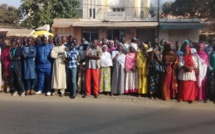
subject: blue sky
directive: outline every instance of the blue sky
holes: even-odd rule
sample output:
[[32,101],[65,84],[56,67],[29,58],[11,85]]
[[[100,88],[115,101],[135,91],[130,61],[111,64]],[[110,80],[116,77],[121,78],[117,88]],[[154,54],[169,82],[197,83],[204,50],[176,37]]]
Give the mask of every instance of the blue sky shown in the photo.
[[[19,7],[20,3],[21,5],[21,0],[0,0],[0,4],[7,3],[5,4],[11,5],[17,7]],[[171,1],[175,1],[173,0],[161,0],[162,2]],[[155,0],[150,0],[153,1],[157,1]]]
[[19,7],[21,3],[21,0],[0,0],[0,4],[4,4],[3,3],[17,7]]

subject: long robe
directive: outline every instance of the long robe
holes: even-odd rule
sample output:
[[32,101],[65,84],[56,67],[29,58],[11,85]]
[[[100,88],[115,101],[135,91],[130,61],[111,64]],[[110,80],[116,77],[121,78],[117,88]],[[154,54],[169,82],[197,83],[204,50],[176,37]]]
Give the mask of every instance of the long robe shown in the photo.
[[110,92],[111,90],[111,71],[110,67],[113,66],[112,60],[111,56],[109,52],[103,52],[101,58],[101,62],[100,77],[100,92]]
[[[114,63],[113,66],[112,80],[111,91],[113,94],[124,94],[125,86],[124,87],[125,81],[125,70],[124,72],[125,66],[125,56],[124,54],[120,54],[117,59],[112,63]],[[116,53],[113,53],[112,56],[113,59],[115,56],[114,54]],[[115,51],[113,52],[117,52],[117,53],[119,52]]]
[[198,63],[198,67],[199,71],[197,84],[198,86],[197,95],[197,99],[201,101],[204,100],[208,99],[207,98],[207,89],[206,78],[207,72],[209,61],[209,57],[207,53],[203,51],[201,52],[197,52],[198,56],[199,56],[198,61],[199,65]]
[[22,49],[22,56],[23,54],[25,58],[24,59],[24,79],[35,79],[37,78],[36,69],[35,62],[36,52],[36,48],[33,46],[24,46]]
[[157,64],[158,60],[156,56],[157,54],[160,59],[161,57],[161,55],[159,51],[157,49],[155,52],[151,51],[149,53],[150,60],[151,60],[151,58],[154,60],[150,61],[149,66],[148,69],[148,89],[151,95],[152,94],[158,94],[160,89],[160,73],[158,73],[154,70],[154,66],[156,62]]
[[148,71],[147,57],[142,54],[144,53],[140,52],[139,52],[137,56],[137,60],[138,76],[138,89],[139,87],[138,92],[140,94],[147,94],[147,88],[148,84],[147,77],[147,71],[148,73],[147,69]]
[[3,72],[4,76],[8,76],[7,77],[9,76],[9,63],[10,65],[9,54],[10,48],[8,47],[3,47],[1,57],[3,65]]
[[[196,98],[196,75],[194,70],[190,71],[187,71],[182,68],[185,64],[185,62],[182,56],[181,58],[180,56],[179,61],[179,65],[178,63],[179,70],[178,79],[180,80],[179,83],[179,91],[178,98],[184,101],[194,101]],[[194,65],[197,69],[198,65],[198,64],[195,57],[193,55],[192,59],[194,63]]]
[[178,60],[177,55],[173,52],[165,52],[163,55],[163,62],[165,69],[165,73],[162,74],[162,80],[161,84],[162,98],[165,100],[174,99],[176,96],[177,89],[178,87],[176,73],[176,69],[178,65]]
[[63,46],[58,46],[54,47],[52,51],[51,52],[51,56],[54,60],[53,67],[52,76],[52,80],[51,85],[52,89],[65,89],[67,88],[66,81],[66,74],[65,59],[66,57],[65,53],[65,49],[66,47],[62,45]]
[[128,53],[126,56],[125,69],[126,67],[125,86],[125,92],[126,94],[133,93],[137,93],[138,91],[138,74],[137,70],[133,71],[132,68],[136,67],[136,65],[137,53]]

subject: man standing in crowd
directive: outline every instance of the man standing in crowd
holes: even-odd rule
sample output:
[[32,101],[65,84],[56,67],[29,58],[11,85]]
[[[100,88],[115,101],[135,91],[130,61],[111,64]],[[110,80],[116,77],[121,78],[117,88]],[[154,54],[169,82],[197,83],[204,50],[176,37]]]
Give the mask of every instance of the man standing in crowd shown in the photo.
[[70,97],[73,99],[75,99],[77,92],[77,65],[78,55],[79,55],[77,50],[75,48],[75,44],[71,44],[71,48],[70,49],[66,54],[67,60],[68,60],[67,67],[68,85],[68,89],[70,90]]
[[36,52],[37,54],[36,49],[36,48],[37,47],[33,46],[33,42],[32,38],[28,38],[30,39],[26,39],[28,40],[25,44],[22,49],[22,55],[24,59],[23,60],[23,75],[25,83],[26,90],[27,88],[26,95],[32,94],[31,95],[35,94],[34,93],[34,92],[36,84],[36,78],[37,78],[35,62]]
[[38,81],[38,92],[37,90],[36,94],[41,94],[43,90],[44,86],[44,84],[46,84],[47,94],[45,95],[50,96],[51,94],[51,81],[52,65],[52,60],[50,54],[53,47],[52,45],[48,44],[48,41],[46,37],[42,37],[42,45],[38,45],[37,50],[37,65]]
[[86,65],[87,70],[86,71],[86,92],[84,96],[82,97],[86,98],[85,97],[90,95],[91,93],[91,78],[93,78],[93,82],[94,94],[95,98],[97,98],[99,94],[99,72],[100,64],[100,60],[102,53],[102,51],[100,47],[98,47],[98,40],[93,40],[92,45],[92,47],[87,50],[86,55],[87,60]]
[[86,50],[88,49],[89,45],[88,41],[84,41],[80,46],[80,50],[78,51],[79,53],[79,62],[78,77],[78,92],[82,94],[83,94],[86,86],[85,85],[86,66]]
[[[17,42],[15,41],[13,41],[9,54],[10,63],[9,70],[10,81],[11,91],[13,92],[12,95],[12,96],[16,96],[17,95],[17,91],[19,87],[21,90],[21,94],[19,95],[24,96],[25,96],[25,90],[24,85],[22,79],[22,74],[21,57],[22,51],[20,47],[19,49]],[[16,80],[18,84],[20,86],[18,87],[16,86]]]

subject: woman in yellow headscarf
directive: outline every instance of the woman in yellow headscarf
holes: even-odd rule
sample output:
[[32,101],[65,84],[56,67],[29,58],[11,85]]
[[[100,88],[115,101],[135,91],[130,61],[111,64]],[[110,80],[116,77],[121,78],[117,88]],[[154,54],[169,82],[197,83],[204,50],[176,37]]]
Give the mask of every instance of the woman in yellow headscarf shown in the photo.
[[143,94],[147,94],[147,86],[148,84],[147,79],[148,65],[147,60],[148,54],[147,56],[148,45],[143,43],[140,47],[140,51],[138,52],[137,59],[138,76],[138,93],[139,95]]

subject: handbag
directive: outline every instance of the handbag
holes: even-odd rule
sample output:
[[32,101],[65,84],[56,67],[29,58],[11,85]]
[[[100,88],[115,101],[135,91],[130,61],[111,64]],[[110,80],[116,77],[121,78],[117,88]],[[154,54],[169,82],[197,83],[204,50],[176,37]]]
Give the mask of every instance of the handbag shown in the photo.
[[165,71],[163,64],[160,63],[156,61],[154,61],[153,66],[154,71],[157,73],[164,73]]

